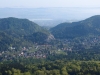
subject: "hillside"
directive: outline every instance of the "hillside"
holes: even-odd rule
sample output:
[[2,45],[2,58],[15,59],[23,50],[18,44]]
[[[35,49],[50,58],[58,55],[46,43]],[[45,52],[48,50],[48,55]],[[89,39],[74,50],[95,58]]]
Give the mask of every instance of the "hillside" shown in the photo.
[[6,18],[0,19],[0,31],[3,31],[8,33],[9,34],[14,34],[23,35],[27,35],[31,34],[35,32],[40,32],[38,31],[42,32],[46,32],[44,31],[48,32],[47,31],[35,23],[31,21],[30,21],[27,19],[21,19],[10,17],[11,18]]
[[85,36],[94,35],[100,35],[100,15],[95,15],[97,16],[93,16],[89,18],[82,21],[69,23],[62,23],[58,25],[53,28],[50,29],[51,33],[55,36],[55,38],[65,39],[66,38],[72,38]]
[[[48,30],[45,29],[41,27],[35,23],[31,21],[30,21],[27,19],[21,19],[10,17],[11,18],[6,18],[0,19],[0,46],[1,44],[0,49],[2,51],[9,49],[9,47],[13,46],[17,48],[15,49],[18,50],[22,48],[22,46],[32,46],[34,42],[36,43],[43,42],[43,44],[45,40],[47,40],[49,35],[51,35]],[[41,35],[38,34],[37,36],[37,33],[41,33]],[[37,39],[39,38],[39,40],[35,40]],[[27,38],[27,39],[25,38],[26,36]]]

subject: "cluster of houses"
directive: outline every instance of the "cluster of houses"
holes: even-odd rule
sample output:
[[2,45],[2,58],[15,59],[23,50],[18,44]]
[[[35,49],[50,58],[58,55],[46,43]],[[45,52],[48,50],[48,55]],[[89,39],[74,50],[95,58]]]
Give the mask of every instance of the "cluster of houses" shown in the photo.
[[4,51],[0,52],[0,59],[5,58],[11,59],[17,57],[22,57],[27,58],[31,57],[36,58],[47,58],[49,54],[50,55],[54,55],[52,54],[56,53],[56,51],[60,52],[61,51],[65,52],[69,51],[73,52],[71,51],[76,50],[88,49],[94,46],[99,45],[100,45],[100,38],[95,37],[93,38],[88,39],[86,38],[79,40],[81,39],[75,40],[67,40],[69,39],[61,41],[60,42],[59,44],[51,45],[45,44],[47,45],[37,45],[37,44],[33,46],[35,47],[22,47],[22,49],[17,51],[16,52],[16,47],[9,47],[9,50],[8,51]]

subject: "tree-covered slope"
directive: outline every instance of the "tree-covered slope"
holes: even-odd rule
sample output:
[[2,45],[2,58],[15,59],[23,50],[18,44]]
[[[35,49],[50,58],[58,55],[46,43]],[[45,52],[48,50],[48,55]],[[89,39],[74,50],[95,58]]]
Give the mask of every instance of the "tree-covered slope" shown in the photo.
[[60,38],[61,39],[68,38],[72,38],[84,36],[95,35],[100,35],[100,15],[95,15],[97,16],[93,16],[89,18],[82,21],[69,23],[64,23],[60,24],[55,27],[50,29],[52,34],[56,37],[54,38]]
[[0,19],[0,31],[4,31],[10,34],[14,34],[23,35],[27,35],[31,34],[35,32],[40,32],[38,31],[43,32],[47,31],[35,23],[31,21],[30,21],[27,19],[21,19],[10,17],[11,18],[6,18]]
[[[31,21],[30,21],[27,19],[21,19],[15,18],[9,17],[11,18],[6,18],[0,19],[0,51],[8,50],[10,46],[11,47],[16,47],[16,50],[22,49],[20,48],[23,47],[27,45],[28,46],[30,46],[31,43],[31,46],[34,42],[36,43],[40,43],[40,42],[44,43],[45,40],[48,39],[49,34],[50,35],[49,31],[41,27],[35,23]],[[26,37],[28,38],[25,38]]]
[[0,32],[0,50],[3,50],[4,51],[8,49],[10,44],[14,43],[13,42],[13,39],[11,38],[12,37],[3,32]]

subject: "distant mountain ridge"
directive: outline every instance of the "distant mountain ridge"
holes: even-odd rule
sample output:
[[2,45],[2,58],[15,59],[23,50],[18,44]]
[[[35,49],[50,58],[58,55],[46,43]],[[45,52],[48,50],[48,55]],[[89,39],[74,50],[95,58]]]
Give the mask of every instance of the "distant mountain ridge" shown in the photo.
[[100,15],[95,15],[97,16],[93,16],[84,20],[78,22],[66,23],[62,23],[50,29],[51,33],[55,36],[55,38],[63,39],[68,38],[72,38],[85,36],[94,35],[100,35]]

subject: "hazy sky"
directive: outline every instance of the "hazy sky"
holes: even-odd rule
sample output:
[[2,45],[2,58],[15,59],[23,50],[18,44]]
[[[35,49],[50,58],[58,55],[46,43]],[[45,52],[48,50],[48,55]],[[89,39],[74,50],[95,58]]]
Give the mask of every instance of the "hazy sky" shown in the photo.
[[1,8],[8,7],[12,7],[10,8],[15,7],[28,8],[33,8],[46,7],[100,7],[100,0],[0,0],[0,6]]

